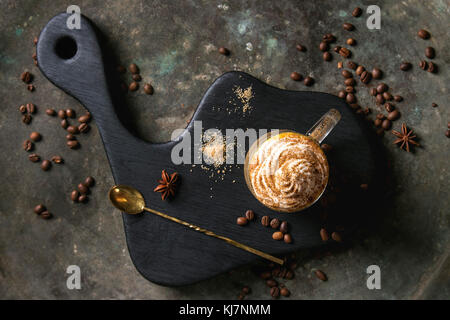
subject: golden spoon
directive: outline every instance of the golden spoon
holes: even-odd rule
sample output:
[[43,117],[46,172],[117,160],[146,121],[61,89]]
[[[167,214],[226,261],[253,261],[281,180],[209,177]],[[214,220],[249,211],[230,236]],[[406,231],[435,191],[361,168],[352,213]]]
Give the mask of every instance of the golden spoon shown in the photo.
[[155,214],[159,216],[180,224],[213,237],[223,240],[232,245],[239,248],[279,264],[283,265],[284,261],[273,256],[223,236],[218,235],[210,231],[189,223],[163,213],[149,208],[145,207],[145,201],[142,195],[139,191],[132,187],[124,185],[114,185],[109,191],[108,196],[113,205],[118,209],[129,214],[137,214],[143,212],[144,210]]

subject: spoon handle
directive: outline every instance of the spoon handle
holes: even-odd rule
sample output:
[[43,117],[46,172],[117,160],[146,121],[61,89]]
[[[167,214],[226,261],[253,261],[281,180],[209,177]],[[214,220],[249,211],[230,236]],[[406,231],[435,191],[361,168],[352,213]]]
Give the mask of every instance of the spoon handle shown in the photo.
[[254,254],[271,261],[281,265],[285,264],[283,260],[243,244],[224,236],[218,235],[213,232],[208,230],[189,223],[174,217],[168,215],[150,208],[145,207],[144,210],[153,213],[157,215],[188,227],[196,231],[198,231],[210,236],[223,240],[232,245],[239,248]]

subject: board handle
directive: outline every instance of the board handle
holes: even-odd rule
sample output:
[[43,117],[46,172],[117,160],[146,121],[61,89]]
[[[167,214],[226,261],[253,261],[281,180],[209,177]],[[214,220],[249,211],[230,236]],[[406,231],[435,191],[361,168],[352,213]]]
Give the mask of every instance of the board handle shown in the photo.
[[38,66],[44,75],[54,84],[81,102],[93,115],[108,153],[114,148],[120,153],[120,145],[116,142],[131,139],[138,143],[143,141],[135,137],[123,126],[116,113],[108,89],[101,51],[93,24],[84,16],[80,15],[80,29],[69,29],[67,25],[69,14],[61,13],[51,19],[40,33],[36,49]]

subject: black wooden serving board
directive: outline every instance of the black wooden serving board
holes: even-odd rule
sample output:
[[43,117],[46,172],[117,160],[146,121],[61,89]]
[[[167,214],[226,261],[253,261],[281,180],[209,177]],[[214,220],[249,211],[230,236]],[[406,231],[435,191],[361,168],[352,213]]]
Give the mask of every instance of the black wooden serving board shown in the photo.
[[[329,108],[337,108],[342,114],[341,121],[325,141],[335,147],[329,158],[331,169],[341,173],[343,185],[340,189],[341,206],[328,213],[331,218],[323,220],[323,207],[318,203],[303,212],[291,214],[276,213],[262,206],[252,195],[246,185],[243,173],[243,165],[233,169],[216,183],[209,178],[209,174],[197,166],[185,165],[174,165],[171,161],[171,149],[179,140],[161,144],[147,143],[134,136],[124,127],[115,110],[106,82],[102,56],[94,26],[87,18],[82,17],[80,30],[69,30],[66,26],[67,14],[60,14],[49,21],[41,33],[37,46],[38,67],[51,82],[79,100],[92,114],[99,129],[116,183],[130,185],[141,191],[150,207],[203,227],[266,252],[277,255],[304,248],[308,248],[322,244],[318,231],[323,225],[348,224],[348,230],[355,229],[355,217],[363,214],[360,206],[362,197],[355,188],[345,186],[374,181],[376,174],[375,152],[364,124],[341,99],[329,94],[314,92],[285,91],[268,85],[245,73],[239,72],[225,73],[214,82],[202,98],[191,122],[179,139],[193,131],[192,120],[203,120],[203,128],[237,129],[241,128],[290,129],[305,133]],[[215,275],[260,258],[217,239],[212,238],[151,214],[129,215],[123,214],[124,227],[130,255],[136,267],[145,278],[155,283],[171,286],[189,284]],[[170,201],[162,201],[159,193],[152,192],[163,169],[179,172],[182,179],[176,197]],[[272,240],[272,231],[260,225],[259,220],[264,214],[288,221],[294,241],[290,244]],[[234,95],[235,85],[244,88],[251,86],[254,96],[250,103],[252,110],[244,115],[238,111],[229,113],[224,110]],[[236,225],[236,218],[244,213],[247,208],[256,211],[258,221],[243,227]],[[76,54],[70,58],[71,44],[76,43]]]

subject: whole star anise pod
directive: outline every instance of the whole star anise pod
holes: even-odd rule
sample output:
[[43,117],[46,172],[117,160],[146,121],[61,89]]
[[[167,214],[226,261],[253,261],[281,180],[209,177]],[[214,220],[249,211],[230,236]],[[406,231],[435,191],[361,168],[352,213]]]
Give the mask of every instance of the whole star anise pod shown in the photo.
[[392,143],[396,144],[400,144],[400,149],[404,149],[408,152],[410,152],[410,144],[417,146],[419,146],[419,145],[415,140],[414,142],[414,138],[417,136],[413,134],[413,130],[408,130],[408,129],[405,123],[403,123],[401,128],[401,132],[395,131],[397,130],[392,130],[392,133],[399,139],[397,139]]
[[178,178],[178,173],[176,172],[172,173],[169,177],[169,174],[164,170],[162,170],[162,179],[158,181],[159,185],[154,189],[154,192],[160,192],[162,200],[166,199],[170,196],[174,196],[175,194],[176,185]]

